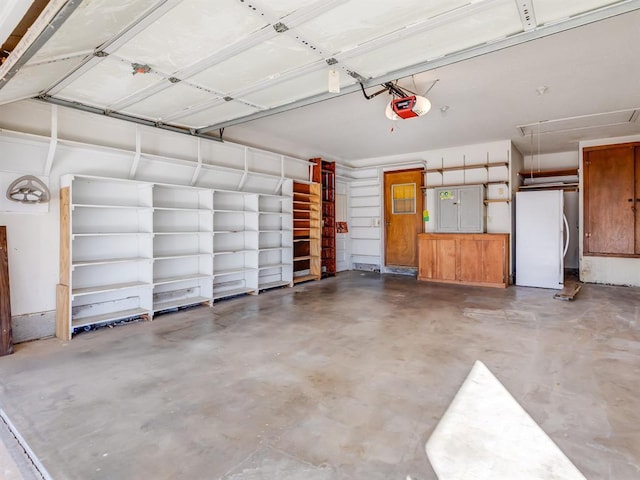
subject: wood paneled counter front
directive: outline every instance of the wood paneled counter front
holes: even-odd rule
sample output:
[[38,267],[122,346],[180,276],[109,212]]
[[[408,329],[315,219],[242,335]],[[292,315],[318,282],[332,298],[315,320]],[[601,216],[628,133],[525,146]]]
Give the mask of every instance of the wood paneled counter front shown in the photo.
[[427,281],[498,287],[508,287],[508,269],[509,234],[460,234],[438,233],[424,233],[418,235],[419,251],[419,261],[418,280]]

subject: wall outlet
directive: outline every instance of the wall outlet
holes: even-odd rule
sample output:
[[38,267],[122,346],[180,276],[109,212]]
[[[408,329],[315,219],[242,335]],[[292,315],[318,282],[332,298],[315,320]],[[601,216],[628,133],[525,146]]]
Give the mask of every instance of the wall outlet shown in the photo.
[[374,218],[373,221],[373,226],[375,227],[379,227],[381,224],[381,220],[378,218]]

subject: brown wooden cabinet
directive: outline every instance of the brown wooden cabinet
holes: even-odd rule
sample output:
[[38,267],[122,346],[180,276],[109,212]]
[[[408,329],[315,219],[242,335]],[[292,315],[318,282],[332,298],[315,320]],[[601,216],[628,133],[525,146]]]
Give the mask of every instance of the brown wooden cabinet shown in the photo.
[[424,281],[503,287],[508,286],[508,256],[509,234],[455,234],[425,233],[418,235],[419,251],[419,262],[418,279]]
[[584,255],[639,256],[640,250],[640,142],[623,144],[585,148],[583,152],[584,165]]

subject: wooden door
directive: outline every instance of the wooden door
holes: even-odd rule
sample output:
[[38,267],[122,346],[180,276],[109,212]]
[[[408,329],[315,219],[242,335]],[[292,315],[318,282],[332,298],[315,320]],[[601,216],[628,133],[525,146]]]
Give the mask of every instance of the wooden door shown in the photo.
[[418,267],[418,246],[417,235],[423,231],[423,193],[421,189],[423,180],[423,171],[419,169],[391,172],[384,172],[384,192],[385,209],[384,213],[385,227],[385,264],[389,266],[399,266]]
[[584,165],[585,184],[584,217],[584,250],[586,254],[608,254],[629,255],[636,253],[635,224],[636,197],[635,192],[636,183],[635,176],[635,147],[630,145],[594,149],[585,152]]

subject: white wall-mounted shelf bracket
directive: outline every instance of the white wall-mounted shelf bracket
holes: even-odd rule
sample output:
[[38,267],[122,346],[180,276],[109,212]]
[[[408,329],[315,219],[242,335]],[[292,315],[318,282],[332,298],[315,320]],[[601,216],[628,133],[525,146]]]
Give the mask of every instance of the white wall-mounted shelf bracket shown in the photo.
[[51,114],[51,134],[48,152],[45,166],[44,171],[44,176],[49,176],[52,168],[58,141],[58,112],[57,105],[52,105]]
[[129,178],[132,179],[135,177],[141,155],[141,134],[140,127],[136,125],[136,149],[133,160],[129,175]]
[[191,180],[190,185],[195,185],[198,179],[202,166],[201,142],[201,141],[200,137],[197,140],[197,165],[194,171],[194,173]]
[[248,149],[246,146],[244,149],[244,171],[241,178],[237,188],[240,192],[243,188],[247,178],[248,174]]

